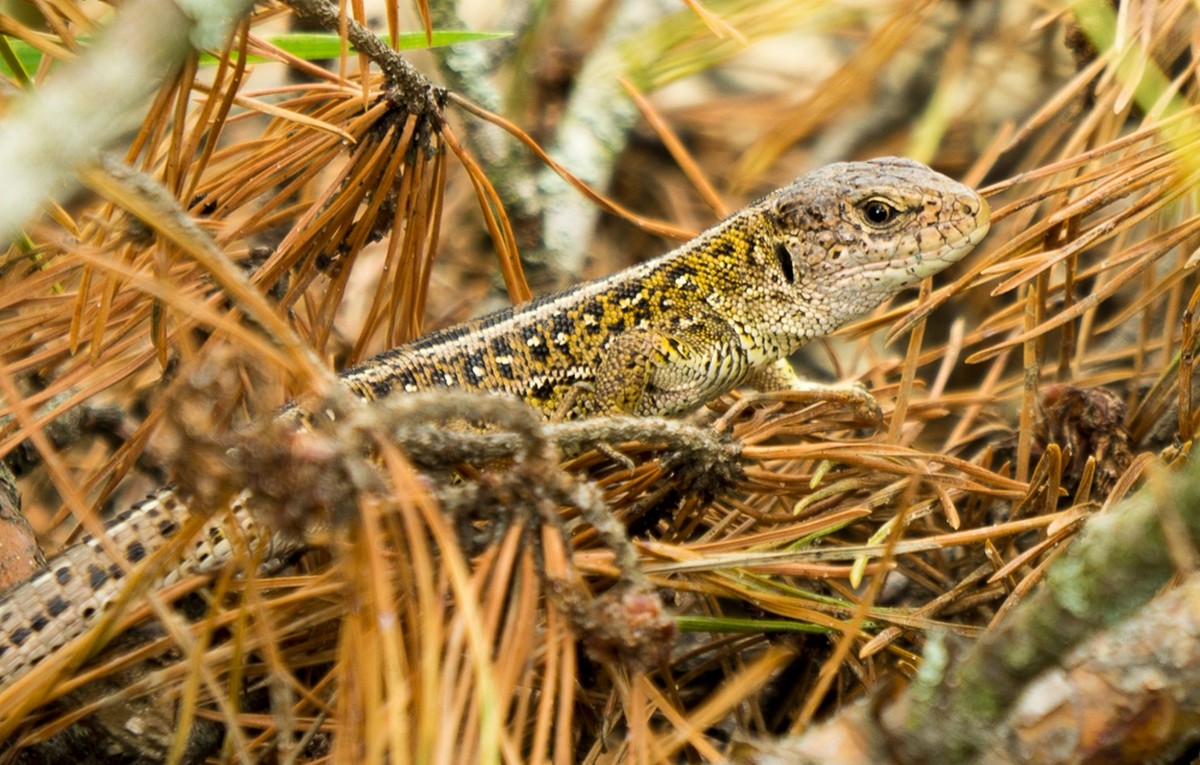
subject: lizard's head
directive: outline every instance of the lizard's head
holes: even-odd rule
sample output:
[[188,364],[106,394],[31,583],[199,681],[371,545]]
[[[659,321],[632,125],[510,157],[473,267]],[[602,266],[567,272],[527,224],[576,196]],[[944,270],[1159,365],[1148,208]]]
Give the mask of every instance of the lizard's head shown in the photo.
[[796,286],[806,300],[819,300],[827,307],[836,326],[874,308],[885,299],[958,261],[984,237],[989,227],[989,206],[975,191],[915,161],[898,158],[882,158],[863,162],[837,163],[808,174],[769,198],[778,228],[779,239],[775,249],[779,278]]

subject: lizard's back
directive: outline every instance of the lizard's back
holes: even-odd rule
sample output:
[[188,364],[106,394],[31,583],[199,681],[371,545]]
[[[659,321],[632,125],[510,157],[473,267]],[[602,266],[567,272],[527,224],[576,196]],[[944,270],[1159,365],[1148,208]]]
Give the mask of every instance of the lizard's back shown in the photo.
[[763,234],[753,217],[742,212],[678,249],[614,275],[589,282],[429,334],[380,355],[341,374],[344,382],[358,394],[375,400],[394,391],[412,392],[450,387],[512,394],[546,413],[554,413],[569,397],[588,396],[604,357],[615,339],[633,332],[659,331],[674,334],[698,312],[714,313],[710,296],[721,295],[736,284],[738,265]]

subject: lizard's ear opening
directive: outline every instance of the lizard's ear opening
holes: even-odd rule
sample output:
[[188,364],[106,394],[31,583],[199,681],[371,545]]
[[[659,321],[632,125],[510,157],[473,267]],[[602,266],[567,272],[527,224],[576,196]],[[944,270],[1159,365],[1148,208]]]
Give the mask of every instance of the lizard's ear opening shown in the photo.
[[775,244],[774,251],[785,278],[789,284],[795,284],[795,273],[794,264],[791,251],[784,242],[779,242]]

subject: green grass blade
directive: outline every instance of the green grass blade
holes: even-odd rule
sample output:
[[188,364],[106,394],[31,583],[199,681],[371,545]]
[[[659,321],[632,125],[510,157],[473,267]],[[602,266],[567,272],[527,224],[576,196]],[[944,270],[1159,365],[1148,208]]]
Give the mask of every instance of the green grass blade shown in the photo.
[[[295,57],[308,61],[335,58],[341,54],[342,42],[337,35],[329,33],[288,33],[266,37],[267,41]],[[433,31],[432,44],[427,43],[425,32],[402,33],[398,37],[398,50],[409,50],[444,47],[457,44],[470,43],[504,38],[510,36],[511,32],[486,32],[451,30]],[[40,64],[42,55],[39,50],[20,40],[0,35],[0,73],[25,82],[25,72],[35,71]],[[218,58],[210,53],[202,53],[199,61],[202,66],[216,65]],[[252,63],[265,63],[271,60],[258,56],[251,56],[248,60]],[[86,44],[89,38],[81,37],[77,41]],[[379,36],[387,42],[390,37],[385,33]],[[18,65],[23,72],[15,73]]]

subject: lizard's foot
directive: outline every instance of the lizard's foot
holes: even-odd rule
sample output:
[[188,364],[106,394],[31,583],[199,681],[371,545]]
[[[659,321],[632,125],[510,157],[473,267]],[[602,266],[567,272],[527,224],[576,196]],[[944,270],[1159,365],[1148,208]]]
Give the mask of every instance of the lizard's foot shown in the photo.
[[827,384],[799,381],[787,391],[799,395],[787,397],[792,400],[809,401],[826,401],[853,407],[856,414],[878,429],[884,425],[882,409],[875,398],[863,383],[856,381]]
[[863,384],[858,382],[848,382],[828,384],[810,382],[799,377],[787,359],[780,359],[759,369],[747,380],[747,385],[760,391],[784,393],[787,400],[806,402],[823,401],[852,406],[857,416],[877,428],[883,425],[882,411],[875,399]]
[[[767,392],[747,391],[713,422],[713,428],[718,432],[725,432],[742,413],[759,402],[766,400],[805,403],[827,402],[852,407],[855,418],[877,430],[882,428],[884,424],[882,409],[875,398],[863,384],[857,381],[831,384],[822,384],[796,380],[795,384],[785,389],[777,389]],[[701,420],[697,419],[695,423],[700,424]]]

